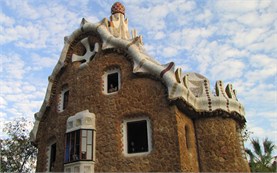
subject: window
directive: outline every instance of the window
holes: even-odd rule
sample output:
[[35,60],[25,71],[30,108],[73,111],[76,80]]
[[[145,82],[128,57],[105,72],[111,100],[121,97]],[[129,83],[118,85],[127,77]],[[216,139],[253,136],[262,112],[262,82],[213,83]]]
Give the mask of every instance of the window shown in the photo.
[[66,84],[64,85],[63,85],[59,100],[58,108],[58,112],[61,112],[67,108],[69,101],[69,92],[68,85]]
[[87,130],[81,129],[83,130],[79,130],[71,132],[66,134],[65,145],[65,158],[64,162],[67,163],[82,160],[93,160],[93,130]]
[[138,154],[142,154],[149,153],[151,149],[151,143],[150,145],[151,140],[150,133],[149,120],[147,119],[136,119],[138,120],[125,121],[124,124],[124,153],[128,155]]
[[55,167],[56,155],[56,143],[55,143],[51,145],[50,150],[50,159],[49,170],[50,172],[53,171],[54,167]]
[[68,90],[64,92],[63,97],[63,110],[67,107],[68,103],[69,91],[70,90]]
[[117,92],[120,88],[120,70],[118,69],[111,69],[113,70],[106,71],[102,78],[103,78],[104,84],[103,92],[106,94],[112,94]]
[[107,89],[108,93],[110,93],[118,91],[118,73],[116,72],[117,73],[108,74],[107,78],[108,86],[107,84]]
[[187,150],[188,149],[192,148],[191,147],[191,143],[189,135],[190,135],[190,130],[188,126],[186,124],[185,126],[185,138]]

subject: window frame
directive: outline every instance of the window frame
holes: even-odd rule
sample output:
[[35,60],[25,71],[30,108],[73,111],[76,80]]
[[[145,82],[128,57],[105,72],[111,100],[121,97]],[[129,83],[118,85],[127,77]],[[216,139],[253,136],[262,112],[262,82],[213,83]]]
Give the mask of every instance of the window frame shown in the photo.
[[62,96],[62,110],[64,110],[68,107],[69,101],[69,93],[70,95],[69,90],[67,87],[64,91],[63,89]]
[[[94,161],[94,150],[95,140],[94,142],[95,134],[95,130],[93,129],[80,129],[72,131],[71,131],[65,134],[64,149],[65,150],[64,157],[64,164],[67,164],[80,161]],[[79,151],[77,151],[76,157],[79,159],[71,159],[71,136],[74,132],[73,149],[74,151],[72,152],[76,152],[75,150],[76,150],[77,141],[76,138],[78,132],[79,134],[79,139],[78,146]],[[86,144],[84,144],[86,149],[86,159],[82,159],[84,158],[82,157],[83,145],[83,139],[85,139]],[[91,152],[90,159],[87,159],[88,158],[88,147],[90,144]],[[89,135],[89,131],[91,132],[91,140],[89,144],[88,138],[90,138],[88,135]],[[84,137],[82,131],[86,131],[86,135]],[[70,137],[68,142],[68,136]],[[74,156],[76,154],[73,154],[73,158]],[[69,141],[69,145],[67,145],[68,143]]]
[[52,166],[55,166],[56,157],[57,153],[56,150],[57,152],[57,143],[55,142],[56,143],[52,143],[49,148],[50,148],[50,152],[49,163],[49,172],[50,172],[54,171],[52,170]]
[[186,124],[184,126],[184,134],[185,132],[184,136],[186,145],[186,149],[190,151],[192,147],[192,142],[191,139],[192,141],[190,134],[191,136],[190,132],[191,133],[190,127]]
[[[68,84],[64,84],[62,87],[59,97],[58,107],[58,111],[59,113],[62,112],[68,108],[69,102],[70,92]],[[65,94],[68,93],[67,96],[67,102],[65,107]]]
[[[103,77],[102,75],[103,85],[103,93],[106,95],[112,95],[118,93],[118,92],[121,88],[121,70],[119,68],[115,68],[110,70],[105,71]],[[117,90],[113,92],[109,92],[108,89],[108,83],[109,85],[108,76],[115,73],[119,74],[118,75],[118,83]]]
[[[48,143],[47,148],[47,164],[46,166],[47,172],[53,172],[52,168],[50,167],[54,166],[53,168],[54,170],[57,158],[57,141],[55,140],[50,140],[52,141]],[[55,154],[55,159],[53,162],[52,157],[53,153],[52,149],[53,150],[52,146],[54,146],[55,144],[55,151],[54,156]]]
[[[152,135],[151,126],[149,118],[143,117],[139,118],[127,119],[123,120],[123,155],[127,157],[137,156],[141,156],[148,155],[152,150]],[[144,152],[128,153],[128,140],[127,123],[132,122],[136,122],[143,121],[145,120],[146,122],[147,137],[148,151]]]

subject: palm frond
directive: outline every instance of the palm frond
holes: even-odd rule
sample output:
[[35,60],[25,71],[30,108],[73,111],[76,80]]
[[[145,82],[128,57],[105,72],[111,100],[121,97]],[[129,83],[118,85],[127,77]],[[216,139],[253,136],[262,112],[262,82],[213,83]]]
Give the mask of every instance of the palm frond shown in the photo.
[[255,138],[257,139],[252,139],[251,141],[255,154],[259,156],[261,159],[262,155],[262,152],[261,147],[259,141],[259,139]]
[[266,138],[263,142],[264,152],[266,155],[271,156],[271,155],[273,151],[275,146],[274,145],[272,141],[268,140],[268,138]]

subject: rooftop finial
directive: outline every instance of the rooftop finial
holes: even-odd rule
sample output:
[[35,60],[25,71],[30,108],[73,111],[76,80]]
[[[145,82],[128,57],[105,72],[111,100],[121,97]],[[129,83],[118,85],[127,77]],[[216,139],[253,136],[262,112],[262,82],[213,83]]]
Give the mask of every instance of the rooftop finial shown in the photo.
[[119,2],[115,2],[111,8],[111,11],[112,15],[116,13],[120,13],[124,15],[125,15],[125,7]]

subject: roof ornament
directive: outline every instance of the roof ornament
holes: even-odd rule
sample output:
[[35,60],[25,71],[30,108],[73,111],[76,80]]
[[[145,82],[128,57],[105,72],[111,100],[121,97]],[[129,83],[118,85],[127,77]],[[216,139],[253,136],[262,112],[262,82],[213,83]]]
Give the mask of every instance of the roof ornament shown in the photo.
[[111,34],[117,38],[126,39],[126,40],[130,39],[130,34],[128,30],[128,21],[127,17],[125,20],[125,8],[120,2],[115,2],[111,8],[111,14],[109,24],[109,30]]
[[111,13],[112,15],[117,13],[121,13],[121,14],[125,15],[125,7],[119,2],[115,2],[111,8]]

